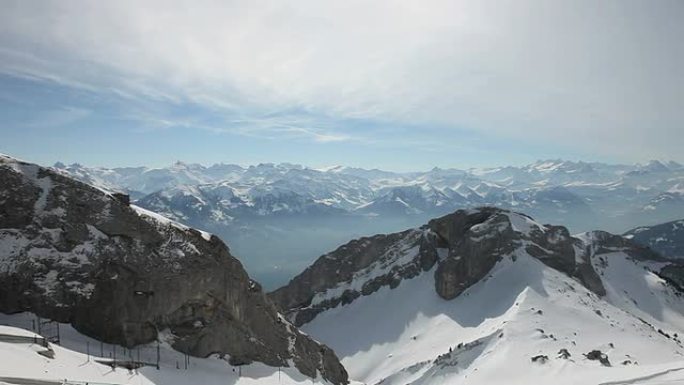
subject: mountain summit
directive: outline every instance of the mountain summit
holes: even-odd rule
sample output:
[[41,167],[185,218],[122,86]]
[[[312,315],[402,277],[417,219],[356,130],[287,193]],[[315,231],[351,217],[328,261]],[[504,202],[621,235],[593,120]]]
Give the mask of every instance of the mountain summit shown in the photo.
[[565,227],[541,224],[526,215],[506,210],[487,207],[460,211],[432,220],[422,227],[401,232],[357,239],[323,256],[285,286],[269,294],[291,320],[312,336],[334,348],[353,379],[367,383],[388,385],[465,383],[470,384],[510,383],[515,384],[546,383],[565,384],[614,382],[620,379],[635,380],[648,373],[667,378],[668,370],[680,368],[684,348],[678,336],[684,332],[684,303],[680,284],[682,276],[677,264],[625,238],[598,230],[572,236]]

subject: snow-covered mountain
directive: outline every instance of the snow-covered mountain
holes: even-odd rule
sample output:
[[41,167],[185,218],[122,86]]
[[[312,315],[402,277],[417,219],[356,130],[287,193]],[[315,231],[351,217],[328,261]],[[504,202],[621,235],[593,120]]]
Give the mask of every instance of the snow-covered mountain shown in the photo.
[[684,257],[684,218],[683,220],[673,221],[652,226],[644,226],[633,229],[625,233],[625,237],[630,239],[639,244],[649,247],[667,257],[680,259]]
[[113,190],[122,190],[144,195],[167,188],[185,184],[200,184],[235,179],[245,171],[240,166],[219,164],[208,167],[197,164],[187,164],[179,161],[167,167],[160,168],[134,167],[115,168],[87,167],[76,163],[68,165],[59,162],[55,164],[53,168],[67,172],[73,177],[86,183]]
[[319,377],[336,384],[346,383],[347,375],[332,351],[303,334],[283,319],[257,282],[251,280],[240,263],[217,236],[191,228],[129,203],[127,196],[109,193],[71,178],[63,173],[0,155],[0,282],[0,313],[34,312],[42,317],[69,324],[81,332],[104,342],[130,347],[159,341],[161,334],[168,334],[167,342],[175,349],[196,357],[219,355],[233,365],[260,363],[273,367],[294,367],[303,375],[313,378]]
[[[651,211],[653,219],[665,217],[674,210],[681,211],[684,206],[684,167],[675,162],[652,161],[645,165],[617,165],[557,160],[545,160],[521,167],[505,167],[463,170],[435,168],[426,172],[400,173],[338,166],[319,169],[313,169],[291,164],[262,164],[246,167],[222,164],[208,167],[178,162],[166,168],[149,169],[144,167],[107,169],[86,167],[76,164],[68,166],[58,163],[55,168],[69,173],[81,180],[107,189],[170,196],[183,189],[186,196],[192,194],[187,186],[203,186],[202,190],[228,189],[248,206],[254,206],[254,199],[264,195],[289,195],[289,199],[308,202],[343,210],[349,213],[398,216],[428,214],[443,214],[455,209],[485,204],[508,208],[522,208],[536,211],[536,216],[544,220],[567,216],[569,212],[577,210],[600,214],[583,220],[571,221],[574,227],[584,230],[596,225],[596,217],[604,218],[601,227],[614,228],[621,225],[624,232],[643,211]],[[275,202],[273,206],[255,209],[262,216],[279,215],[285,212],[300,213],[300,205],[285,208],[286,202]],[[165,211],[172,213],[177,209],[171,204]],[[305,207],[300,214],[307,215],[308,211]],[[201,193],[193,192],[201,200]],[[245,215],[254,214],[245,209]]]
[[[656,224],[684,217],[684,168],[674,162],[653,161],[645,165],[617,165],[557,160],[546,160],[520,167],[510,166],[467,170],[434,168],[424,172],[395,172],[338,166],[314,169],[298,165],[265,163],[247,167],[223,164],[210,166],[176,163],[168,167],[153,169],[142,167],[109,169],[57,164],[56,169],[108,190],[128,192],[141,207],[160,213],[181,222],[216,233],[229,242],[238,253],[245,256],[246,268],[270,286],[281,284],[323,252],[344,241],[367,234],[392,232],[403,228],[417,226],[431,218],[460,209],[487,205],[526,212],[542,222],[562,223],[574,231],[587,231],[599,228],[620,233],[637,226]],[[307,234],[315,241],[300,242]],[[282,260],[274,262],[273,255],[278,255]]]
[[229,225],[237,218],[244,220],[248,220],[252,218],[270,216],[279,217],[296,215],[309,216],[322,216],[340,213],[345,211],[330,205],[318,202],[309,197],[298,194],[290,189],[283,188],[276,185],[257,185],[253,187],[242,188],[226,182],[206,185],[181,185],[161,190],[145,196],[137,201],[136,204],[182,222],[194,224],[207,228],[212,228],[223,225]]
[[[129,202],[127,196],[78,182],[62,169],[47,169],[4,156],[0,160],[0,274],[0,312],[1,323],[28,328],[29,311],[62,323],[64,347],[32,343],[32,333],[11,327],[0,327],[0,358],[13,366],[0,374],[0,382],[57,381],[164,383],[229,383],[242,384],[347,383],[347,372],[353,383],[392,385],[490,384],[495,383],[616,384],[684,382],[684,263],[658,254],[649,239],[680,231],[680,223],[637,229],[623,237],[599,230],[572,235],[566,227],[544,224],[527,215],[498,207],[463,208],[401,232],[361,237],[326,253],[284,286],[266,295],[218,237],[192,228]],[[594,204],[602,200],[601,189],[628,196],[637,174],[621,169],[626,178],[611,182],[521,185],[509,178],[507,183],[481,179],[469,172],[436,169],[424,174],[386,175],[371,181],[356,175],[339,177],[343,170],[312,170],[293,165],[261,165],[244,169],[230,180],[169,185],[138,200],[184,222],[204,221],[243,228],[248,221],[302,218],[364,219],[375,222],[394,215],[398,206],[405,217],[420,218],[442,210],[496,201],[517,209],[592,216]],[[82,358],[97,342],[86,335],[126,348],[161,349],[160,369],[145,367],[125,379],[102,365],[115,365],[103,352],[97,363]],[[599,165],[560,165],[540,163],[526,175],[562,173],[590,174],[604,169]],[[352,202],[369,193],[374,197],[350,210],[320,199],[357,185],[337,198]],[[656,166],[637,171],[640,178],[653,172],[677,180],[670,164],[665,171]],[[186,373],[178,374],[181,351],[195,356]],[[638,192],[661,190],[655,182]],[[269,238],[260,236],[257,246],[265,248]],[[236,171],[224,165],[216,173]],[[300,241],[314,242],[312,232]],[[676,185],[654,196],[676,191]],[[28,366],[42,368],[37,375]]]
[[334,348],[353,379],[369,384],[530,384],[534,383],[591,384],[664,383],[684,382],[684,347],[679,337],[684,331],[683,267],[622,237],[599,231],[572,236],[563,226],[542,225],[525,215],[499,209],[460,210],[408,231],[357,239],[323,256],[285,286],[269,294],[305,332]]

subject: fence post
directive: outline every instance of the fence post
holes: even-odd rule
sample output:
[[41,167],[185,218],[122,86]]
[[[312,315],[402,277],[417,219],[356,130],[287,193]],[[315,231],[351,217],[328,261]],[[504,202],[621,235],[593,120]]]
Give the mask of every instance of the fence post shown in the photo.
[[156,361],[158,371],[160,368],[160,344],[158,340],[157,343],[157,347],[156,351],[157,355],[157,359]]
[[90,356],[89,345],[89,341],[87,341],[87,362],[90,362]]

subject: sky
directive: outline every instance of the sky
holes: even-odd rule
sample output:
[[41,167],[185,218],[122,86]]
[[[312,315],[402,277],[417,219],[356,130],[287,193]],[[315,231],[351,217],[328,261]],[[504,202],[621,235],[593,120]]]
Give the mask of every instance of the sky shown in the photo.
[[441,0],[159,1],[2,0],[0,28],[0,152],[44,164],[77,162],[94,166],[165,165],[177,160],[200,163],[230,163],[291,162],[317,167],[337,164],[402,171],[441,167],[474,167],[523,164],[546,158],[631,163],[656,159],[684,161],[684,1],[643,1]]

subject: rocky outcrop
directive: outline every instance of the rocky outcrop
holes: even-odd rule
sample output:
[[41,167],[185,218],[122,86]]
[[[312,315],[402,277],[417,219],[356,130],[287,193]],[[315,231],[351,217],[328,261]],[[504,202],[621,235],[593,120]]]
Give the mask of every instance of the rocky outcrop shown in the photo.
[[661,254],[666,257],[673,258],[684,258],[684,219],[651,226],[638,227],[629,231],[624,234],[625,237],[645,247],[647,247]]
[[6,157],[0,157],[0,281],[0,311],[7,313],[31,311],[47,318],[70,323],[78,330],[103,341],[130,346],[154,341],[161,330],[168,330],[174,336],[173,347],[191,355],[204,357],[214,353],[228,356],[231,363],[238,365],[257,361],[273,366],[288,366],[291,361],[303,374],[313,377],[319,375],[335,384],[347,383],[347,374],[331,350],[304,335],[282,317],[257,283],[251,280],[239,262],[219,238],[184,226],[129,204],[126,200],[72,179],[60,173]]
[[506,214],[495,209],[485,208],[469,214],[461,211],[430,221],[427,226],[432,231],[438,235],[438,246],[444,246],[448,248],[448,254],[443,260],[439,261],[435,274],[435,287],[438,294],[445,299],[453,299],[470,286],[485,276],[502,256],[510,253],[516,248],[515,236]]
[[662,260],[658,255],[619,236],[603,232],[586,233],[578,237],[572,237],[564,226],[541,225],[526,215],[492,207],[470,210],[460,210],[433,220],[421,228],[387,235],[379,235],[355,240],[322,257],[288,284],[269,295],[297,326],[307,323],[322,311],[352,302],[362,296],[369,295],[383,287],[395,288],[403,281],[427,272],[433,273],[436,293],[445,300],[451,300],[488,275],[492,268],[504,257],[515,258],[523,253],[532,256],[547,265],[576,279],[597,295],[603,296],[606,292],[600,277],[594,266],[598,256],[617,251],[624,252],[636,259]]
[[[402,279],[414,277],[423,271],[429,270],[437,260],[437,255],[432,242],[427,240],[422,230],[408,230],[403,232],[386,235],[377,235],[354,240],[323,256],[291,281],[289,285],[268,294],[282,309],[298,309],[292,320],[298,325],[304,324],[314,318],[320,311],[349,303],[361,295],[369,295],[384,286],[396,287]],[[361,285],[347,288],[338,288],[340,294],[327,298],[313,298],[316,294],[337,288],[340,282],[354,282]],[[397,259],[405,256],[408,250],[414,250],[417,257],[402,262]],[[354,280],[360,272],[369,273],[363,281]],[[311,306],[315,299],[315,305]]]

